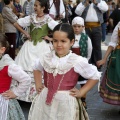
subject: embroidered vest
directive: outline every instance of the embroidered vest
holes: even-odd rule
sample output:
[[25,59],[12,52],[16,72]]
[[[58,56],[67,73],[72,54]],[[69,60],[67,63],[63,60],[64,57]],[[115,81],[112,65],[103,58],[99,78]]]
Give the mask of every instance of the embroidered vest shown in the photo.
[[82,57],[86,57],[87,59],[88,53],[88,44],[87,40],[88,42],[88,37],[85,33],[81,33],[81,37],[79,42],[80,50],[80,54]]
[[1,70],[0,71],[0,93],[2,93],[8,90],[9,90],[12,78],[8,76],[8,66],[6,66]]
[[[100,23],[103,23],[103,14],[101,10],[99,10],[99,8],[95,5],[94,4],[94,8],[97,14],[98,19]],[[81,16],[85,21],[88,11],[89,7],[89,6],[87,6],[84,10]],[[81,2],[84,4],[85,1]],[[99,0],[98,4],[100,2]]]
[[85,33],[81,33],[80,41],[79,42],[79,47],[81,48],[72,48],[73,53],[78,54],[76,55],[81,55],[82,57],[86,57],[87,59],[88,53],[88,44],[87,40],[88,42],[88,37]]
[[74,68],[73,68],[65,74],[59,75],[61,74],[58,74],[54,77],[52,73],[46,73],[48,72],[44,71],[44,83],[45,85],[48,89],[47,99],[46,100],[46,104],[50,105],[53,99],[53,98],[58,90],[69,90],[73,88],[74,88],[77,83],[79,75],[79,74],[74,71]]
[[41,28],[35,28],[33,24],[31,24],[30,27],[30,35],[32,39],[34,45],[38,44],[36,43],[38,42],[42,42],[42,37],[46,36],[47,34],[48,36],[49,27],[48,29],[48,24],[44,24]]

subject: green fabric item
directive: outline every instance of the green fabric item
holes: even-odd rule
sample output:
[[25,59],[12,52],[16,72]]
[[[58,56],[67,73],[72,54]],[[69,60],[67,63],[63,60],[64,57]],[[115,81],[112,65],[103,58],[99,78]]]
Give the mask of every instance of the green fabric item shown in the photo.
[[107,73],[106,86],[108,90],[114,93],[120,94],[120,49],[116,49],[111,53],[111,57],[110,55],[107,67]]
[[88,50],[87,52],[88,48],[88,45],[87,40],[88,42],[88,37],[85,33],[81,33],[81,37],[79,42],[80,50],[80,54],[82,57],[86,57],[87,59],[88,54]]
[[41,28],[34,28],[34,26],[32,23],[30,26],[30,35],[34,45],[38,44],[36,43],[38,42],[42,42],[42,37],[48,35],[49,27],[48,29],[48,24],[43,25]]

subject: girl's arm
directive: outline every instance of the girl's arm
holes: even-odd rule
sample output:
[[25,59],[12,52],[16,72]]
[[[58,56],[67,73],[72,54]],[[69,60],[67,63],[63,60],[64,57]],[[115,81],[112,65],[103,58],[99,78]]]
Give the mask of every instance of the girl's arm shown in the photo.
[[43,68],[39,59],[37,59],[36,61],[35,59],[35,64],[33,66],[33,70],[35,83],[36,89],[36,90],[39,94],[43,88],[42,79],[42,74]]
[[77,59],[76,63],[77,62],[74,67],[74,71],[79,74],[86,79],[88,79],[87,83],[79,90],[75,88],[74,88],[70,91],[70,95],[74,96],[75,97],[81,98],[82,97],[96,85],[100,79],[101,75],[101,72],[98,71],[96,66],[95,66],[91,64],[89,64],[87,59],[80,56],[79,57],[75,59]]
[[30,35],[16,22],[14,24],[14,25],[16,28],[17,29],[22,33],[29,39],[31,39]]
[[110,40],[109,46],[107,50],[103,59],[97,62],[97,66],[99,67],[100,65],[104,65],[106,62],[108,57],[112,51],[114,49],[115,49],[116,46],[119,38],[118,37],[118,30],[120,27],[120,21],[116,26],[111,37],[111,42]]
[[75,88],[74,88],[70,91],[70,95],[72,95],[74,97],[80,98],[84,96],[84,95],[88,93],[88,91],[90,91],[98,82],[98,80],[88,80],[86,84],[81,88],[79,89],[81,90],[79,90]]
[[15,64],[11,64],[10,66],[9,64],[8,70],[8,74],[11,78],[12,76],[13,81],[17,81],[18,81],[18,85],[16,88],[14,85],[14,82],[13,83],[12,85],[13,87],[9,90],[3,93],[3,97],[4,96],[8,99],[14,98],[18,96],[22,96],[25,95],[26,90],[28,89],[31,83],[31,79],[29,75],[20,68],[22,67],[19,67],[19,66]]
[[38,70],[34,70],[34,77],[36,89],[36,90],[39,94],[41,92],[43,88],[42,81],[42,72]]
[[97,61],[97,66],[100,67],[101,65],[105,65],[106,62],[108,57],[114,48],[115,47],[109,46],[105,54],[103,59],[99,61]]

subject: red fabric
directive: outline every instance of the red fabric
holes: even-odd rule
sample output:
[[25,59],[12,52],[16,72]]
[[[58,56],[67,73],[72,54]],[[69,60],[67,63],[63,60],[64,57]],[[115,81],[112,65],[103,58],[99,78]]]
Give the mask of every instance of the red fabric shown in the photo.
[[48,92],[46,102],[47,104],[51,104],[53,98],[55,94],[58,90],[69,90],[73,88],[74,88],[77,83],[79,75],[78,73],[75,73],[73,68],[65,74],[59,75],[61,74],[56,74],[58,75],[54,77],[53,74],[49,73],[48,74],[45,70],[44,73],[44,83],[47,88],[48,88]]
[[80,55],[80,48],[72,48],[72,50],[71,48],[72,52],[78,55]]
[[8,76],[8,66],[6,66],[1,70],[0,71],[0,93],[2,93],[8,90],[9,90],[12,78]]

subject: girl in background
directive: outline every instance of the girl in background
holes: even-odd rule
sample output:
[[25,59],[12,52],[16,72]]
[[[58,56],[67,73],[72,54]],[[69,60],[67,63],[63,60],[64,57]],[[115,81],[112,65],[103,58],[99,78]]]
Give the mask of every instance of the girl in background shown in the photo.
[[[98,68],[101,65],[105,65],[106,61],[107,63],[108,57],[109,57],[109,60],[107,64],[107,68],[105,73],[101,82],[100,89],[100,95],[103,99],[104,102],[115,105],[120,105],[120,21],[115,28],[111,37],[111,42],[110,42],[107,50],[105,54],[103,59],[97,62]],[[109,56],[110,55],[110,58]]]
[[[34,6],[35,13],[33,14],[20,19],[14,24],[16,28],[22,32],[28,39],[23,45],[18,54],[15,60],[16,64],[22,67],[24,71],[28,73],[31,77],[32,78],[32,82],[28,90],[26,91],[27,95],[26,97],[22,98],[18,98],[18,99],[29,102],[33,102],[32,101],[36,94],[34,78],[33,77],[33,71],[32,66],[36,58],[42,57],[42,53],[43,54],[50,52],[50,49],[51,43],[44,40],[44,38],[47,34],[48,36],[49,29],[53,29],[57,22],[56,22],[46,13],[49,13],[48,9],[49,7],[48,0],[36,0]],[[28,27],[28,25],[30,29],[30,33],[29,33],[21,28],[23,27]]]
[[[29,114],[29,116],[28,120],[89,120],[88,116],[81,102],[80,98],[84,96],[98,81],[100,79],[101,73],[97,71],[96,67],[88,63],[87,59],[77,55],[71,52],[70,48],[73,46],[75,37],[74,32],[72,28],[73,27],[68,24],[63,23],[65,24],[60,24],[55,27],[53,31],[53,44],[54,50],[49,53],[45,54],[37,60],[36,60],[35,64],[33,68],[34,70],[34,74],[36,89],[38,93],[32,104]],[[76,86],[78,79],[79,75],[80,75],[85,78],[88,79],[87,83],[79,90],[74,87]],[[44,73],[44,86],[42,83],[42,73]]]
[[[8,48],[8,43],[3,35],[0,35],[0,120],[25,120],[23,113],[19,105],[19,104],[15,98],[19,96],[24,96],[24,93],[28,88],[30,84],[31,83],[30,78],[19,66],[15,64],[11,57],[7,54],[4,54],[5,52]],[[16,87],[12,87],[14,88],[10,89],[10,84],[11,86],[12,79],[13,79],[19,82],[19,85]]]

